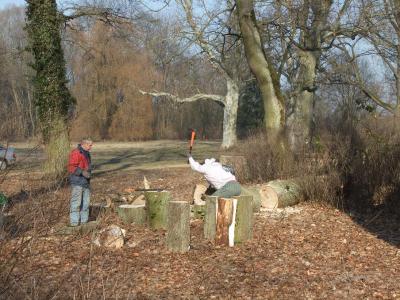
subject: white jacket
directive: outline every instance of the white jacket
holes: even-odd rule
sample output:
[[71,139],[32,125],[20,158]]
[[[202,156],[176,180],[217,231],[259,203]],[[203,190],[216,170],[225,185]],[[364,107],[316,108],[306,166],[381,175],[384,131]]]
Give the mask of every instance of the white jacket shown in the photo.
[[234,175],[228,172],[223,169],[220,163],[216,162],[214,158],[206,159],[204,164],[202,165],[197,162],[191,157],[189,157],[189,161],[190,165],[193,170],[198,172],[203,173],[206,179],[211,185],[217,189],[219,189],[223,186],[230,181],[237,181]]

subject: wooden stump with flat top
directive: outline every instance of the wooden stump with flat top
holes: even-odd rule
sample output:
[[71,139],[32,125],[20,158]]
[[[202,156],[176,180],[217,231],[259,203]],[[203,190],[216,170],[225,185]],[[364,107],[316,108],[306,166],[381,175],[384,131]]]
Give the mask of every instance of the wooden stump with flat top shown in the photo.
[[167,226],[166,243],[167,247],[170,251],[182,253],[189,251],[190,243],[190,204],[185,201],[169,201],[167,207]]
[[241,196],[251,196],[252,198],[252,204],[253,212],[256,213],[260,211],[261,205],[261,199],[260,190],[258,187],[254,186],[242,186],[241,189]]
[[240,196],[232,198],[220,198],[213,196],[207,196],[206,201],[207,210],[206,212],[204,224],[204,234],[206,239],[214,240],[216,245],[234,246],[236,244],[242,243],[252,238],[253,232],[253,196]]
[[145,193],[147,213],[147,218],[149,226],[154,229],[166,229],[167,221],[167,205],[171,198],[169,191],[149,191]]
[[204,237],[209,240],[214,240],[215,238],[216,229],[217,209],[217,205],[218,197],[214,196],[206,196],[205,199],[206,199],[206,203],[204,221]]
[[234,243],[236,244],[244,242],[251,239],[253,235],[253,226],[254,222],[253,217],[253,196],[240,196],[236,197],[237,201],[234,237]]
[[146,223],[147,219],[147,215],[146,208],[144,204],[134,205],[136,204],[126,204],[124,205],[120,205],[117,209],[117,213],[123,222],[129,224],[133,223],[142,225]]

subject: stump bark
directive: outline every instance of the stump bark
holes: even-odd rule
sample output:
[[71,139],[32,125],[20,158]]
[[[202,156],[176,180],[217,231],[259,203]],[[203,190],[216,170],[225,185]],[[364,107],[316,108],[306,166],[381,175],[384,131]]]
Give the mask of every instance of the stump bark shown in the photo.
[[204,236],[206,239],[213,240],[215,239],[216,229],[217,209],[217,205],[218,197],[214,196],[206,196],[206,204],[204,222]]
[[190,243],[190,204],[185,201],[169,201],[167,208],[167,226],[166,243],[167,247],[170,251],[182,253],[189,251]]
[[241,196],[251,196],[252,198],[252,208],[254,213],[256,213],[260,211],[261,205],[261,197],[260,192],[258,187],[252,186],[242,186],[241,189]]
[[149,191],[145,193],[147,213],[147,218],[149,226],[154,229],[166,229],[167,221],[167,205],[171,198],[170,193],[166,191],[160,191],[162,192],[154,191]]
[[133,223],[142,225],[146,223],[147,219],[147,215],[146,208],[144,204],[139,205],[133,204],[127,204],[125,205],[120,205],[117,209],[117,213],[123,222],[129,224]]
[[253,226],[254,222],[253,217],[253,196],[238,196],[240,197],[235,197],[237,200],[236,216],[235,221],[234,242],[235,244],[242,243],[246,241],[251,239],[253,235]]
[[237,199],[227,198],[218,198],[217,218],[216,223],[216,227],[215,244],[222,246],[234,246],[234,232],[236,212]]

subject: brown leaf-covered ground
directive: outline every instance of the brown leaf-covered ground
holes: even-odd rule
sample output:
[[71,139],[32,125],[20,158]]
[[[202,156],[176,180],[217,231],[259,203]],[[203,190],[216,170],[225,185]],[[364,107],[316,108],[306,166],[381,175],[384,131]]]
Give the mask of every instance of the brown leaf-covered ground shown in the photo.
[[[111,224],[116,224],[127,230],[126,243],[121,250],[110,250],[96,247],[91,242],[93,234],[75,235],[56,235],[56,229],[68,223],[69,186],[43,188],[45,181],[38,173],[17,173],[8,174],[9,185],[2,187],[14,202],[10,210],[14,215],[3,233],[0,248],[0,299],[277,299],[400,299],[400,220],[384,211],[372,211],[367,215],[360,215],[355,212],[345,212],[319,204],[305,203],[290,209],[275,211],[264,211],[256,215],[253,240],[234,248],[217,247],[203,239],[202,220],[193,220],[191,224],[191,250],[185,254],[168,253],[164,245],[165,232],[151,230],[145,227],[123,224],[112,212],[100,217],[100,229]],[[140,186],[144,174],[154,187],[162,187],[170,190],[174,198],[190,201],[193,185],[201,180],[201,176],[192,172],[188,167],[119,171],[104,173],[93,179],[93,193],[92,202],[100,201],[105,194],[121,192],[127,187]]]

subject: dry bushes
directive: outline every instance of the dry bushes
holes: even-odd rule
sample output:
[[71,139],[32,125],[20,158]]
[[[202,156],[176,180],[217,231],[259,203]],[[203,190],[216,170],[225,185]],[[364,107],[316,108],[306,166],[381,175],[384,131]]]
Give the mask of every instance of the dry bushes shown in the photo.
[[272,146],[265,135],[258,133],[251,136],[240,146],[240,150],[247,159],[250,172],[250,181],[264,182],[276,179],[296,179],[299,183],[303,190],[305,198],[318,201],[326,201],[337,206],[341,198],[343,183],[341,176],[340,167],[337,157],[338,153],[327,147],[319,147],[315,150],[300,149],[297,153],[293,153],[278,146]]
[[281,179],[296,178],[303,188],[307,199],[325,202],[340,207],[344,206],[360,209],[385,204],[393,210],[400,212],[400,130],[400,123],[398,119],[388,117],[379,119],[370,117],[351,127],[347,125],[320,133],[318,138],[314,140],[312,147],[307,147],[294,153],[283,150],[279,147],[270,145],[266,136],[258,133],[251,136],[239,146],[239,150],[248,160],[251,181],[264,182],[275,179]]
[[351,162],[347,184],[348,193],[351,200],[350,205],[360,207],[365,207],[376,206],[386,204],[395,211],[400,212],[399,190],[400,186],[400,120],[392,117],[380,118],[375,118],[371,117],[360,123],[357,128],[358,138],[356,142],[352,144],[353,156]]

